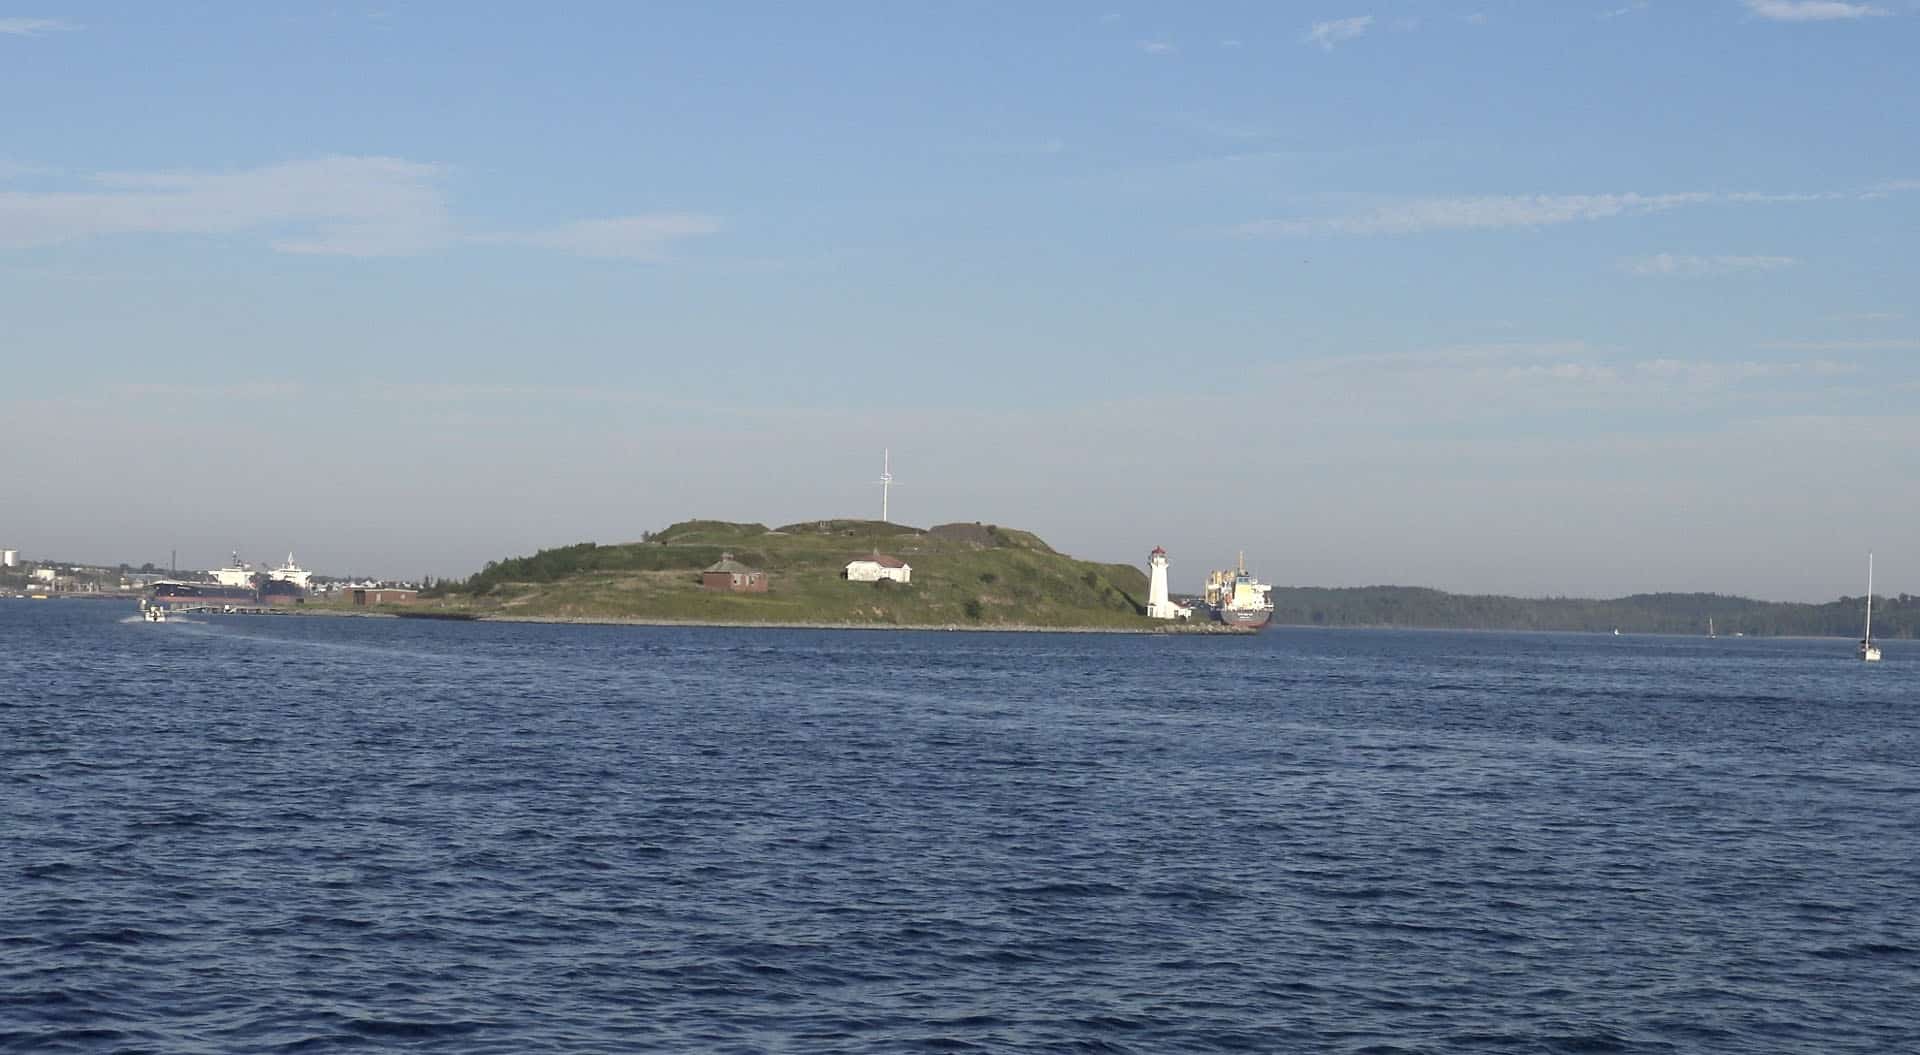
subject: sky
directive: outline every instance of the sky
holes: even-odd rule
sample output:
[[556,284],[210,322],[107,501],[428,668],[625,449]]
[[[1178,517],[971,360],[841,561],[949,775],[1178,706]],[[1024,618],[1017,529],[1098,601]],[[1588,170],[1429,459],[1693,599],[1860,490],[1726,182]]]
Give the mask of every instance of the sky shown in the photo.
[[1075,556],[1142,565],[1155,544],[1170,551],[1176,590],[1235,558],[1280,585],[1400,584],[1535,596],[1702,590],[1797,601],[1860,593],[1871,549],[1880,592],[1920,591],[1920,366],[1920,2],[1818,0],[894,4],[0,3],[0,450],[0,543],[33,558],[216,566],[232,551],[336,574],[465,576],[489,560],[583,540],[616,543],[691,516],[766,522],[879,514],[882,450],[892,451],[894,520],[920,525],[975,520],[1030,529]]

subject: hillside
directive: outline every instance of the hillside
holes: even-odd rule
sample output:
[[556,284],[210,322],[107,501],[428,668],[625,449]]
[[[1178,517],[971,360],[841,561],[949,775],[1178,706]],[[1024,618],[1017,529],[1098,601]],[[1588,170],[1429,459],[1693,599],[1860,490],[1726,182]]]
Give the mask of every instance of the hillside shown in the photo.
[[[491,563],[469,579],[446,589],[443,604],[485,616],[566,619],[620,619],[733,623],[799,623],[919,626],[1012,626],[1150,629],[1164,625],[1144,618],[1147,575],[1133,566],[1080,561],[1059,553],[1031,533],[984,524],[948,524],[926,529],[866,520],[822,520],[768,528],[763,524],[692,520],[647,533],[640,542],[606,545],[583,543]],[[771,587],[766,594],[715,593],[701,589],[699,572],[725,555],[769,574]],[[903,559],[913,566],[911,584],[849,582],[842,576],[847,561],[877,552]]]
[[[1566,598],[1527,599],[1501,596],[1452,594],[1424,588],[1376,586],[1344,589],[1288,587],[1274,589],[1275,624],[1338,627],[1389,627],[1610,632],[1614,628],[1630,633],[1705,634],[1709,618],[1720,635],[1859,637],[1864,620],[1864,597],[1847,597],[1819,605],[1773,602],[1713,594],[1644,594],[1605,600]],[[1909,638],[1920,636],[1920,598],[1906,595],[1875,598],[1874,637]]]

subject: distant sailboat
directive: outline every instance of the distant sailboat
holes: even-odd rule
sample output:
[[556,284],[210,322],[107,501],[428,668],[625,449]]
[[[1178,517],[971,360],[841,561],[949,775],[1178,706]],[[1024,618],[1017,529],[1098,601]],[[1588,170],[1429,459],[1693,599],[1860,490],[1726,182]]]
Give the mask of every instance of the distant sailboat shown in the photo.
[[1871,634],[1871,626],[1873,566],[1873,557],[1870,551],[1869,558],[1869,569],[1866,604],[1865,632],[1857,650],[1860,659],[1865,662],[1878,662],[1882,660],[1881,649],[1872,643]]
[[1709,630],[1708,637],[1711,639],[1717,637],[1714,627],[1713,619],[1710,616],[1709,623]]

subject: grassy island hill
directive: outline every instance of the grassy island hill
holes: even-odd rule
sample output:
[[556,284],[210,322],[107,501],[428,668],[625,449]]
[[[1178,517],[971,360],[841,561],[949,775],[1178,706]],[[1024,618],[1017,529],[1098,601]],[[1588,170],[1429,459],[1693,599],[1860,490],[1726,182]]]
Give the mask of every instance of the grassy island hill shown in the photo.
[[[446,588],[444,603],[483,616],[558,619],[907,626],[1150,628],[1163,625],[1143,617],[1148,581],[1139,567],[1080,561],[1059,553],[1032,533],[985,524],[949,524],[926,529],[868,520],[821,520],[769,528],[761,524],[691,519],[648,534],[640,542],[606,545],[583,543],[491,563],[468,580]],[[767,593],[726,593],[703,590],[699,573],[725,555],[770,576]],[[911,564],[911,584],[849,582],[844,575],[847,562],[878,552]]]

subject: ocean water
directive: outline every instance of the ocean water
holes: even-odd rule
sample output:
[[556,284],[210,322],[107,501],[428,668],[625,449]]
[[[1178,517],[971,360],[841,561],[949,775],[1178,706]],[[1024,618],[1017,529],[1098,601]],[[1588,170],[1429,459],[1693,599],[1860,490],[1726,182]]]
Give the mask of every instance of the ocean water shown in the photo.
[[1920,647],[1891,641],[1878,668],[1851,660],[1852,642],[1274,629],[1250,639],[588,627],[215,616],[152,626],[112,603],[0,601],[0,1049],[32,1051],[728,1051],[1891,1052],[1920,1050]]

